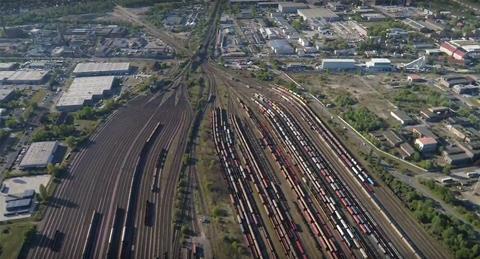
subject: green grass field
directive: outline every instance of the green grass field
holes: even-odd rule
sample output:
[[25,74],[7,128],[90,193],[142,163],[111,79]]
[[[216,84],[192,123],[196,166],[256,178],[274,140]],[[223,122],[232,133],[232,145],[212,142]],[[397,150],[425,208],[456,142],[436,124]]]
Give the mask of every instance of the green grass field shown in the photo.
[[25,236],[28,231],[34,227],[33,223],[27,222],[21,222],[5,225],[0,225],[0,259],[8,259],[17,258],[23,244],[25,240]]

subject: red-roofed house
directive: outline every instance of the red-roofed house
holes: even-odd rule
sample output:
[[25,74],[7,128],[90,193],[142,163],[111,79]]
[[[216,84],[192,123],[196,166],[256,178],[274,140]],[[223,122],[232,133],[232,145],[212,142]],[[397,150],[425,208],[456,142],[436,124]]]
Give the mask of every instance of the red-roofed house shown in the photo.
[[430,137],[422,137],[417,139],[416,138],[415,144],[419,149],[423,153],[428,153],[435,152],[437,146],[437,142],[434,138]]
[[452,56],[457,49],[457,47],[448,42],[443,42],[440,46],[440,51],[444,52],[445,53],[449,56]]
[[460,49],[457,49],[453,54],[453,58],[457,60],[464,60],[465,58],[466,52]]

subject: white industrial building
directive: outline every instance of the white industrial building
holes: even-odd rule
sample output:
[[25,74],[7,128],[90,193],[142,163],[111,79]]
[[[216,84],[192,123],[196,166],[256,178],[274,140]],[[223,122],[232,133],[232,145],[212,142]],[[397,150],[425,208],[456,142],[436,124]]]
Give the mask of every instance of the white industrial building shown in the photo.
[[98,63],[91,62],[87,63],[78,63],[73,72],[77,76],[94,76],[115,75],[124,75],[130,73],[130,63],[123,62],[119,63]]
[[386,19],[387,18],[383,15],[379,13],[365,13],[360,15],[362,19],[363,19],[367,21],[382,21]]
[[19,166],[23,169],[42,168],[47,167],[48,164],[52,162],[55,152],[58,146],[58,141],[46,141],[44,142],[38,142],[32,143],[26,152]]
[[0,103],[8,101],[10,98],[14,93],[14,89],[11,88],[3,89],[0,88]]
[[77,110],[81,108],[85,105],[91,104],[93,102],[104,97],[105,95],[109,94],[113,86],[114,82],[114,76],[99,76],[95,77],[83,77],[75,78],[67,91],[63,93],[61,97],[58,101],[56,106],[58,110],[63,111],[72,111]]
[[0,83],[9,84],[39,84],[44,83],[46,79],[49,72],[50,71],[44,70],[20,70],[16,71],[0,71]]
[[414,123],[414,121],[408,114],[401,110],[390,111],[391,116],[398,121],[403,125],[409,125]]
[[279,12],[284,13],[297,13],[297,10],[302,9],[308,9],[309,7],[305,3],[291,2],[282,2],[278,3],[278,8]]
[[0,63],[0,71],[12,71],[16,69],[18,65],[18,63],[12,62],[4,62]]
[[357,68],[355,59],[322,59],[322,63],[320,68],[324,70],[330,70],[334,71],[345,70],[353,70]]
[[393,68],[390,60],[386,58],[373,58],[369,61],[368,61],[365,63],[367,70],[372,71],[379,71],[377,72],[384,71],[391,71],[392,69]]
[[324,8],[314,8],[310,9],[299,9],[297,10],[298,14],[299,15],[305,20],[319,19],[327,22],[331,22],[340,20],[340,17],[332,11],[328,9]]

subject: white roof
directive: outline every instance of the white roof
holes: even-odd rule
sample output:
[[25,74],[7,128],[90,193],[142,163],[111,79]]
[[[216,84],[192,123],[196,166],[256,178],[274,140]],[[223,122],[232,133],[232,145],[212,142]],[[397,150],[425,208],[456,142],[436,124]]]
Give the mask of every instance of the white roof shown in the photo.
[[308,8],[308,5],[304,4],[306,3],[294,2],[278,2],[278,5],[284,7],[301,7]]
[[385,63],[389,63],[391,62],[390,59],[384,58],[372,58],[371,60],[372,62]]
[[97,76],[95,77],[83,77],[75,78],[67,91],[63,93],[63,94],[57,103],[57,107],[79,106],[83,105],[85,101],[89,101],[96,97],[100,97],[104,95],[104,93],[112,88],[115,76]]
[[339,16],[335,14],[335,13],[328,9],[324,8],[314,8],[310,9],[299,9],[297,10],[298,14],[303,16],[308,19],[309,18],[336,18]]
[[466,50],[468,52],[476,51],[480,51],[480,45],[465,45],[461,47]]
[[0,81],[6,80],[7,79],[15,73],[15,71],[0,71]]
[[43,142],[36,142],[31,144],[24,156],[20,164],[20,167],[40,167],[47,166],[51,161],[52,156],[55,151],[57,147],[58,143],[57,141],[47,141]]
[[7,89],[0,89],[0,101],[2,101],[14,91],[14,89],[9,88]]
[[128,71],[130,67],[130,63],[125,62],[117,63],[98,63],[91,62],[87,63],[78,63],[73,72],[76,73],[82,73],[103,72],[108,72],[113,71],[111,72],[122,71]]
[[353,59],[322,59],[322,62],[331,62],[346,63],[355,63],[355,60]]
[[42,70],[18,70],[20,71],[15,71],[9,78],[8,76],[8,81],[13,81],[11,82],[18,81],[38,81],[43,79],[48,73],[48,71]]
[[1,63],[0,64],[0,69],[7,70],[11,69],[18,63],[10,62],[3,62]]

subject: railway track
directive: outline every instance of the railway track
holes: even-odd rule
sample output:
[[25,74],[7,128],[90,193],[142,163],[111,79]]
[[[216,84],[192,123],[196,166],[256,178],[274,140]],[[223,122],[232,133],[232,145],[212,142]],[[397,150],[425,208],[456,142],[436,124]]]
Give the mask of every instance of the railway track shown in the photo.
[[[46,219],[41,226],[45,230],[34,249],[30,253],[31,257],[51,258],[67,256],[74,258],[79,256],[80,247],[85,236],[86,227],[89,223],[87,215],[96,209],[103,214],[98,240],[99,244],[95,246],[96,248],[95,256],[106,256],[108,238],[116,209],[127,203],[127,198],[116,191],[120,188],[128,189],[128,183],[127,179],[131,179],[131,174],[134,164],[134,156],[129,154],[138,152],[142,144],[136,144],[138,139],[147,138],[146,130],[142,131],[140,125],[150,125],[144,127],[151,129],[152,125],[148,124],[149,114],[139,113],[139,111],[148,108],[155,116],[162,116],[154,112],[159,106],[160,100],[153,101],[144,106],[144,98],[138,100],[139,107],[130,110],[126,113],[120,111],[110,120],[105,125],[91,140],[95,142],[87,151],[83,151],[77,156],[70,169],[72,175],[60,187],[56,195],[60,199],[69,201],[76,206],[53,208],[47,210]],[[65,233],[64,240],[60,240],[63,250],[56,252],[47,248],[52,241],[51,237],[56,230]],[[174,96],[162,105],[174,105]],[[175,121],[175,117],[171,115],[164,119],[168,122]],[[135,115],[135,120],[125,119],[126,114],[131,119]],[[99,199],[91,199],[91,197],[99,197]],[[82,208],[81,212],[78,207]]]
[[[116,230],[122,221],[130,221],[128,229],[136,233],[140,217],[145,217],[144,212],[150,199],[161,207],[158,218],[152,223],[163,226],[160,230],[147,232],[146,236],[131,233],[132,240],[128,250],[139,256],[157,256],[164,251],[173,256],[179,255],[172,248],[173,229],[171,223],[173,200],[182,155],[186,146],[186,136],[191,118],[191,110],[185,92],[185,88],[181,85],[185,72],[191,68],[191,60],[179,73],[169,89],[174,93],[165,99],[162,93],[146,97],[139,97],[129,102],[127,106],[114,113],[90,139],[92,143],[88,149],[82,150],[76,155],[71,167],[69,176],[59,187],[40,227],[40,233],[33,241],[31,247],[25,256],[31,258],[77,258],[82,256],[82,248],[88,247],[88,257],[98,258],[115,257],[123,253],[117,251],[122,245],[112,245],[111,242],[118,242],[121,231]],[[159,120],[166,124],[178,124],[178,128],[165,135],[160,134],[159,142],[155,142],[152,154],[154,158],[158,153],[158,146],[177,135],[172,148],[172,157],[165,163],[166,179],[160,178],[160,197],[147,197],[143,187],[151,169],[150,156],[146,155],[146,168],[135,168],[146,139]],[[194,56],[199,56],[185,49],[165,34],[140,19],[122,7],[116,9],[131,21],[144,27],[151,34],[163,40],[178,50]],[[141,191],[132,194],[132,199],[124,190],[128,190],[135,171],[141,171],[140,187]],[[88,228],[93,211],[101,216],[97,224],[98,237],[92,243],[91,232]],[[160,237],[159,250],[145,248],[149,235]],[[128,209],[129,200],[136,199],[138,203]],[[214,24],[209,30],[207,37],[213,37],[211,32],[216,30]],[[217,2],[214,16],[218,15],[220,1]],[[206,47],[211,40],[206,37]],[[176,114],[183,114],[182,120]],[[151,247],[157,245],[149,243]],[[54,250],[50,247],[59,248]]]
[[[390,226],[399,238],[396,243],[403,243],[405,251],[409,256],[414,257],[442,258],[445,254],[441,247],[425,233],[420,225],[406,212],[404,207],[391,191],[387,190],[382,186],[375,186],[366,199],[372,199],[378,206],[369,207],[369,211],[383,211],[384,215],[379,215],[379,217],[387,218],[385,222],[386,227]],[[337,163],[337,167],[345,169],[355,166],[360,171],[364,171],[358,165],[354,157],[345,150],[340,142],[333,140],[334,136],[330,136],[324,133],[318,131],[322,127],[324,131],[330,131],[325,125],[309,124],[311,127],[315,128],[318,136],[328,137],[335,147],[330,146],[330,149],[341,151],[336,153],[341,159],[330,158]],[[361,177],[355,176],[357,181],[353,180],[347,175],[342,175],[344,181],[350,181],[350,185],[355,186],[355,184],[364,183]],[[310,110],[308,113],[312,118],[317,116]],[[364,193],[357,193],[357,197],[361,197]],[[350,170],[349,174],[353,176],[354,171]],[[329,143],[323,139],[322,143]],[[290,103],[293,107],[296,104]],[[343,154],[349,157],[343,157]],[[325,151],[328,155],[328,150]]]
[[[275,97],[282,104],[281,108],[289,111],[293,109],[292,113],[299,128],[306,129],[306,133],[302,133],[308,138],[313,146],[319,146],[317,153],[324,154],[323,160],[329,163],[329,170],[333,172],[339,171],[337,181],[347,184],[343,187],[349,194],[349,203],[354,202],[364,213],[361,220],[366,222],[371,234],[361,234],[364,230],[358,226],[354,227],[357,231],[352,233],[358,240],[365,253],[369,256],[377,257],[381,254],[386,253],[391,257],[426,257],[444,258],[444,254],[434,241],[427,237],[421,226],[415,227],[408,226],[406,222],[415,223],[397,198],[382,187],[376,185],[376,181],[365,171],[351,154],[343,148],[343,144],[334,137],[328,135],[329,129],[325,127],[323,129],[317,123],[311,124],[304,118],[311,116],[312,112],[297,108],[291,101],[281,97],[282,93],[263,91],[252,80],[246,80],[241,83],[234,81],[231,75],[217,68],[212,64],[209,68],[210,72],[222,81],[236,86],[228,86],[229,91],[235,95],[240,96],[243,101],[247,100],[245,105],[252,107],[248,100],[255,92],[261,91]],[[341,209],[348,215],[350,224],[357,224],[351,214],[342,203],[338,203],[345,208]],[[268,146],[268,141],[274,142],[278,140],[273,133],[273,139],[264,140],[264,145]],[[265,127],[266,135],[276,130],[272,127]],[[283,161],[281,152],[276,158],[276,162]],[[230,103],[226,103],[228,110],[235,110]],[[297,155],[307,157],[307,151]],[[284,162],[284,168],[288,168],[288,162]],[[319,135],[325,139],[318,142]],[[283,96],[292,95],[291,93],[283,93]],[[293,171],[298,166],[293,163]],[[324,133],[317,130],[324,129]],[[377,247],[374,251],[370,247]],[[274,150],[268,149],[274,154]],[[328,140],[333,143],[327,144]],[[250,84],[246,88],[245,84]],[[377,222],[377,218],[382,223]],[[346,195],[342,192],[341,196]],[[255,112],[251,112],[253,116]],[[339,149],[338,153],[335,149]],[[289,152],[285,152],[287,156]]]

